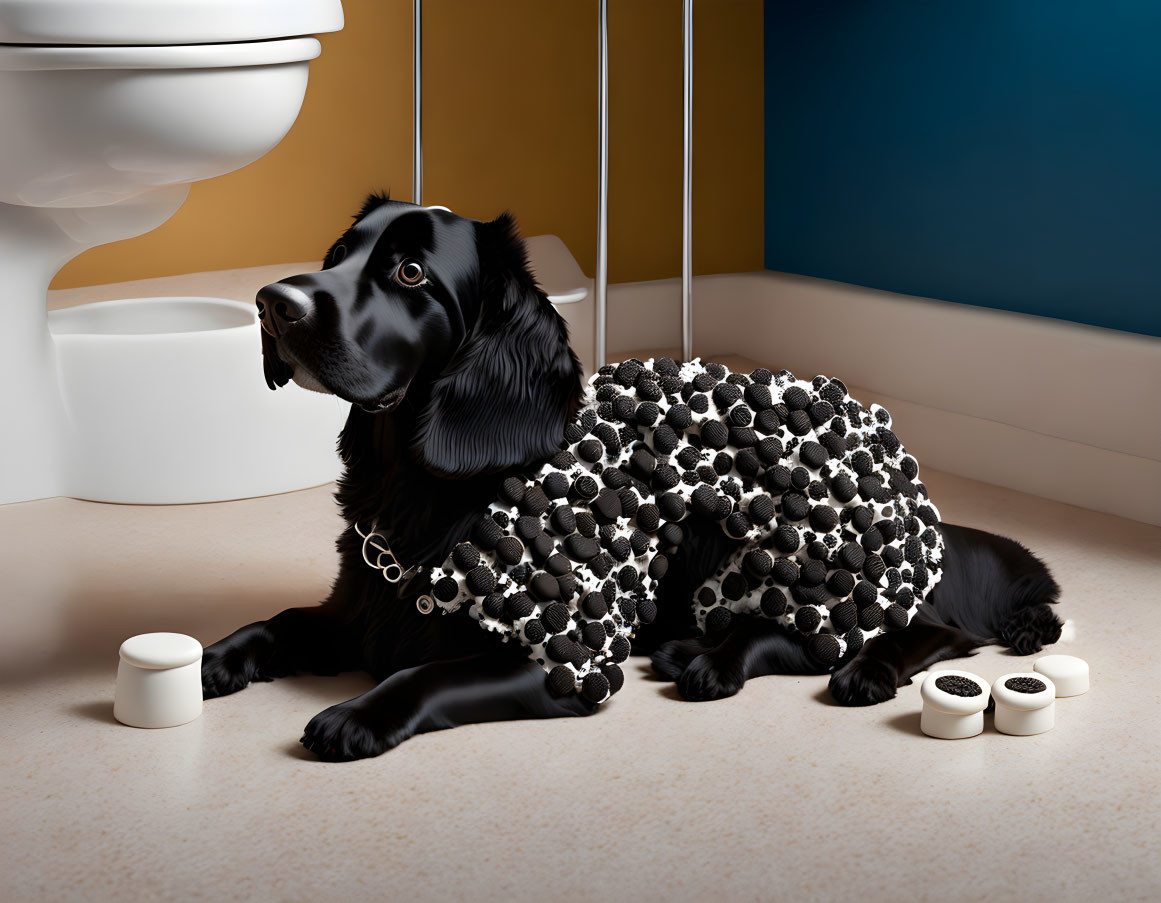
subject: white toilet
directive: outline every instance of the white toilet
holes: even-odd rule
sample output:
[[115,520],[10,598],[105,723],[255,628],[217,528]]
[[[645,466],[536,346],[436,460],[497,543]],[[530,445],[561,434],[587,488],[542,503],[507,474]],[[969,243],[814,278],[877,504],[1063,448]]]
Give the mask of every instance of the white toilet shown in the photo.
[[284,491],[327,482],[339,472],[333,443],[346,413],[340,401],[290,386],[271,394],[262,382],[258,327],[254,307],[216,299],[184,298],[155,309],[153,299],[87,306],[63,312],[51,332],[45,305],[47,286],[64,263],[87,248],[145,233],[166,221],[185,201],[189,183],[237,170],[274,148],[297,118],[308,80],[308,64],[322,49],[313,35],[343,28],[340,0],[0,0],[0,504],[59,495],[134,503],[210,501]]

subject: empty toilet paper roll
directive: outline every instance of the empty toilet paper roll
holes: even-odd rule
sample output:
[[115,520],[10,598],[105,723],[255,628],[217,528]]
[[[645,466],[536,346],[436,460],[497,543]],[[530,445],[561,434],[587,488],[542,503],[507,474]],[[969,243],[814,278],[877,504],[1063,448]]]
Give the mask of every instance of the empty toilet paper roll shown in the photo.
[[152,633],[130,637],[120,646],[114,713],[115,718],[126,725],[143,728],[160,728],[177,726],[193,720],[200,715],[202,708],[201,664],[203,647],[192,637],[174,633]]
[[921,696],[923,703],[921,718],[921,730],[927,735],[942,739],[962,739],[978,735],[983,729],[983,712],[989,700],[989,684],[977,675],[965,671],[947,670],[928,673],[921,686]]
[[1006,674],[993,683],[991,692],[995,703],[995,728],[1005,734],[1022,736],[1038,734],[1050,730],[1054,725],[1056,689],[1052,681],[1044,675],[1030,672]]
[[1077,657],[1063,654],[1051,654],[1038,659],[1033,666],[1034,671],[1050,679],[1055,686],[1057,698],[1081,695],[1090,689],[1090,670],[1087,662]]

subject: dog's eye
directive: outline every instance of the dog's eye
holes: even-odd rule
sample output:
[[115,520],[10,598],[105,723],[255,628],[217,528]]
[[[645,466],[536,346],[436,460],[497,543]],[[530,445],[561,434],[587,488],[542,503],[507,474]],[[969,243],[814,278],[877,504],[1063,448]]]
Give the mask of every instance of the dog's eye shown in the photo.
[[411,260],[406,260],[401,263],[396,272],[396,281],[405,286],[411,287],[416,286],[423,282],[425,278],[425,274],[422,266],[417,261]]
[[347,255],[347,249],[345,245],[341,243],[335,245],[331,252],[331,265],[333,266],[339,264]]

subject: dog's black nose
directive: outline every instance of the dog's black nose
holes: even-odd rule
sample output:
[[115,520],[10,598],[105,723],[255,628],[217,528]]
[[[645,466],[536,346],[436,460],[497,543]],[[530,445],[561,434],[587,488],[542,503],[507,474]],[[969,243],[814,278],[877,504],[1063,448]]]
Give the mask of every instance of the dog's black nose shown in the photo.
[[278,336],[284,333],[289,324],[302,319],[311,311],[311,299],[305,292],[295,286],[283,283],[273,283],[257,291],[256,304],[260,321],[263,329],[272,335]]

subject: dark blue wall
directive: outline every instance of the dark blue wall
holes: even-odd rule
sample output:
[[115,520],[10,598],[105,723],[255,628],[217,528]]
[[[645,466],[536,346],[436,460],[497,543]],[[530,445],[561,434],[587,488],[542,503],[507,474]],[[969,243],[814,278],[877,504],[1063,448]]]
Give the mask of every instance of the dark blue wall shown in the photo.
[[765,257],[768,268],[919,295],[1161,336],[1161,2],[1144,0],[767,0],[765,12],[766,196]]

